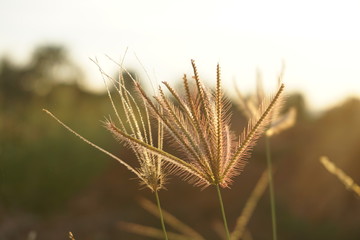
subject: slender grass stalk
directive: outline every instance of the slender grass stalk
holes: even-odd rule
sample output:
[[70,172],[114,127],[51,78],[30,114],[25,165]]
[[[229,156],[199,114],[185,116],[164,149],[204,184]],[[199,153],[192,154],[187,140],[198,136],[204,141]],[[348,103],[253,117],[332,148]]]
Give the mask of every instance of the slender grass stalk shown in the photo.
[[166,229],[163,216],[162,210],[159,197],[157,191],[154,192],[155,195],[158,208],[159,212],[160,218],[161,223],[163,232],[164,234],[164,239],[167,240],[168,240],[167,232]]
[[266,146],[266,154],[268,170],[269,184],[270,203],[271,207],[272,227],[273,236],[273,240],[277,240],[277,227],[276,218],[275,199],[274,188],[273,179],[272,175],[273,175],[272,167],[271,152],[270,142],[270,138],[269,136],[265,136]]
[[267,168],[262,174],[252,192],[250,196],[249,196],[240,216],[238,218],[234,229],[232,233],[231,234],[231,240],[238,240],[242,239],[244,240],[246,239],[247,225],[255,210],[259,201],[263,195],[263,194],[268,186],[269,180],[269,171]]
[[[162,208],[162,211],[165,224],[172,227],[175,230],[179,231],[182,235],[187,236],[188,236],[189,239],[194,240],[205,240],[205,238],[200,235],[200,234],[180,220],[178,219],[173,215]],[[139,202],[142,207],[147,211],[157,217],[160,218],[160,216],[157,205],[148,200],[144,198],[139,200]],[[167,231],[168,234],[170,239],[172,239],[170,236],[169,231]]]
[[[128,232],[134,233],[138,235],[148,237],[145,239],[163,239],[163,234],[162,230],[152,227],[142,225],[133,223],[123,222],[122,223],[121,221],[117,223],[117,227]],[[174,240],[193,240],[193,238],[184,235],[169,231],[168,233],[169,239]]]
[[224,205],[223,203],[220,189],[219,184],[215,185],[216,187],[219,200],[221,211],[223,219],[224,226],[226,234],[227,240],[230,240],[230,234],[228,228],[227,220],[225,212]]
[[[295,108],[291,108],[285,113],[280,115],[279,113],[280,107],[275,108],[271,115],[270,123],[268,128],[265,132],[266,150],[266,156],[268,168],[269,176],[268,174],[269,188],[270,200],[272,220],[273,240],[277,239],[276,215],[275,206],[274,187],[272,175],[272,166],[270,144],[270,137],[283,131],[291,127],[295,124],[296,120],[297,113]],[[260,72],[257,72],[257,86],[256,97],[251,98],[247,99],[242,95],[234,81],[235,90],[238,96],[238,104],[240,109],[249,120],[252,117],[262,115],[256,108],[257,105],[259,105],[264,97],[264,91]],[[281,86],[282,79],[284,72],[284,65],[278,77],[278,85]]]
[[334,175],[345,185],[346,189],[351,190],[357,194],[360,198],[360,186],[349,176],[341,169],[337,167],[334,163],[330,161],[328,157],[324,156],[322,156],[321,158],[320,156],[320,161],[323,165],[330,173]]

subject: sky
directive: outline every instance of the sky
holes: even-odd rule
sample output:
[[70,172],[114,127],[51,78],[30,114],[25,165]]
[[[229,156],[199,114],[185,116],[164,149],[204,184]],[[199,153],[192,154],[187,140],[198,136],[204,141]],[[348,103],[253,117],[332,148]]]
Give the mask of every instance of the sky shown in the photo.
[[98,69],[88,58],[98,58],[101,66],[108,73],[116,72],[116,68],[106,56],[120,62],[126,51],[125,67],[135,70],[143,78],[148,74],[150,78],[159,81],[173,81],[181,78],[184,73],[191,74],[190,59],[195,59],[201,76],[209,84],[215,81],[217,62],[221,65],[224,88],[229,94],[233,94],[233,81],[245,93],[254,90],[256,82],[255,78],[257,69],[262,72],[264,84],[269,93],[273,93],[277,77],[283,65],[285,66],[284,80],[288,93],[301,92],[306,95],[308,105],[313,110],[323,110],[334,105],[350,96],[360,96],[360,0],[331,0],[325,1],[313,0],[291,1],[287,0],[213,1],[127,0],[79,0],[75,1],[65,0],[60,1],[46,0],[0,0],[0,56],[7,56],[17,61],[26,61],[36,46],[53,43],[66,46],[71,58],[83,68],[89,80],[89,88],[95,89],[103,86]]

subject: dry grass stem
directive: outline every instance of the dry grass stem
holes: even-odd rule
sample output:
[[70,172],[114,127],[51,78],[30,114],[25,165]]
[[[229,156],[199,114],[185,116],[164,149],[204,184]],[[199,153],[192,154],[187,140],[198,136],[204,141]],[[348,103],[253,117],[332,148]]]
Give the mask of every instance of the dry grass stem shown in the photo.
[[74,236],[73,236],[72,232],[69,232],[69,239],[71,240],[75,240]]
[[268,174],[269,174],[268,170],[265,170],[261,176],[252,192],[245,205],[241,214],[237,220],[234,230],[231,234],[231,240],[238,240],[243,238],[246,232],[246,227],[257,205],[257,204],[267,187],[269,182]]
[[[118,222],[116,226],[122,230],[136,234],[157,239],[164,239],[163,231],[156,228],[151,227],[137,224],[133,223],[123,222]],[[194,239],[192,237],[188,237],[183,235],[171,232],[167,232],[169,239],[174,240],[190,240]]]
[[354,182],[354,180],[345,173],[332,162],[326,156],[322,156],[320,159],[320,161],[327,170],[334,175],[345,185],[346,189],[350,190],[354,192],[360,197],[360,187],[358,184]]
[[[295,124],[296,118],[296,109],[292,108],[282,115],[279,115],[280,108],[276,108],[270,116],[271,120],[265,132],[266,136],[266,147],[267,163],[270,173],[272,168],[270,144],[270,137],[283,131],[291,127]],[[234,85],[235,89],[238,96],[238,101],[237,101],[239,108],[244,114],[248,118],[254,117],[258,117],[260,113],[255,107],[260,104],[261,100],[264,96],[264,90],[262,82],[262,77],[260,71],[257,71],[257,87],[255,96],[252,96],[248,98],[244,98],[234,81]],[[272,173],[268,174],[269,182],[269,190],[271,209],[272,222],[273,234],[273,240],[277,240],[276,220],[275,199],[274,186],[272,178]],[[284,72],[284,64],[282,70],[279,75],[278,80],[278,85],[281,85],[282,80]]]
[[[163,214],[165,222],[170,226],[184,235],[190,237],[191,239],[198,240],[204,240],[204,238],[198,233],[193,229],[175,217],[175,216],[164,210],[163,209]],[[142,207],[150,213],[157,217],[159,217],[159,213],[156,205],[154,204],[150,201],[146,199],[141,199],[139,202]]]
[[266,131],[265,134],[269,137],[280,133],[287,129],[288,129],[294,126],[296,122],[296,119],[297,113],[296,109],[292,107],[285,113],[272,121],[269,127]]

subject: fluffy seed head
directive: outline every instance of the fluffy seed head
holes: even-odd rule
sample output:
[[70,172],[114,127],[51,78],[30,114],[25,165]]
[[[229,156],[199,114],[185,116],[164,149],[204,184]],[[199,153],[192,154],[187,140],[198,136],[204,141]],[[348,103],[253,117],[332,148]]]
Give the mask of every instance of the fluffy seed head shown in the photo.
[[219,64],[216,70],[216,90],[207,89],[201,81],[194,61],[192,59],[194,74],[193,78],[195,89],[190,89],[190,82],[185,74],[183,78],[183,94],[180,94],[166,82],[162,83],[170,94],[170,98],[165,94],[163,88],[159,87],[159,94],[155,98],[155,102],[150,99],[138,84],[137,87],[149,111],[161,122],[166,130],[170,142],[177,147],[177,154],[173,154],[152,146],[136,136],[127,133],[118,128],[119,138],[124,139],[135,146],[159,157],[164,161],[175,167],[177,173],[193,184],[205,187],[209,185],[219,185],[226,188],[231,184],[233,177],[239,174],[244,166],[252,148],[268,123],[271,115],[276,108],[284,88],[282,83],[275,96],[269,99],[265,98],[259,107],[259,115],[250,119],[247,127],[238,138],[230,127],[230,105],[224,96],[222,89]]

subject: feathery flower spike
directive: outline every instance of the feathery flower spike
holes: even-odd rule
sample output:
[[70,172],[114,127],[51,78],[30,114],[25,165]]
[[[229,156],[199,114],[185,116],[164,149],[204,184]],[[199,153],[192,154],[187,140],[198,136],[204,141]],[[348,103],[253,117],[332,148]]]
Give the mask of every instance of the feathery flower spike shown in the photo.
[[[237,85],[234,80],[234,88],[238,97],[236,102],[238,107],[248,120],[249,119],[255,116],[259,116],[259,112],[258,107],[261,103],[261,102],[265,95],[262,81],[261,72],[257,69],[256,76],[256,82],[257,80],[256,88],[256,92],[255,96],[251,96],[247,98],[243,96]],[[297,112],[295,108],[291,107],[287,112],[280,115],[279,112],[280,108],[272,114],[270,123],[264,133],[268,136],[272,136],[280,133],[285,130],[294,126],[296,121]],[[284,72],[284,65],[278,77],[278,84],[280,87]]]
[[165,81],[163,84],[170,94],[170,98],[166,96],[162,88],[159,88],[159,94],[153,102],[143,90],[139,84],[136,85],[149,111],[162,122],[170,140],[181,154],[173,154],[153,146],[135,135],[129,134],[122,129],[118,128],[110,122],[106,123],[107,128],[119,139],[132,144],[138,148],[157,156],[174,167],[174,171],[196,186],[206,187],[210,185],[218,185],[222,187],[229,187],[233,177],[239,174],[244,166],[252,148],[268,123],[272,112],[276,110],[284,88],[282,83],[273,98],[264,100],[260,107],[258,116],[253,118],[249,121],[248,126],[238,138],[230,128],[230,105],[224,96],[222,90],[219,64],[217,68],[216,90],[212,91],[204,86],[201,81],[194,60],[192,64],[194,72],[195,89],[191,89],[186,74],[183,78],[184,94],[181,95]]
[[328,157],[324,156],[322,156],[321,158],[320,156],[320,161],[325,168],[332,174],[336,176],[339,180],[341,182],[345,185],[346,189],[351,190],[355,193],[360,197],[360,186],[350,177],[341,169],[334,164],[334,163],[330,161]]
[[[119,123],[119,128],[125,133],[135,137],[145,143],[154,146],[158,149],[162,149],[163,142],[163,130],[162,123],[159,121],[156,129],[151,125],[149,113],[146,108],[141,108],[143,103],[139,102],[125,86],[124,78],[120,75],[119,81],[114,80],[103,72],[101,68],[99,67],[101,73],[107,89],[108,95],[117,119]],[[43,111],[53,118],[69,131],[85,142],[113,158],[123,165],[129,170],[135,174],[140,181],[140,184],[148,187],[151,191],[156,192],[164,187],[165,180],[164,165],[160,157],[157,155],[151,153],[145,149],[141,149],[135,144],[129,141],[125,142],[129,148],[133,151],[139,163],[140,167],[135,167],[131,166],[123,160],[85,138],[76,132],[60,120],[53,114],[44,108]],[[111,80],[120,101],[119,109],[115,106],[114,99],[109,89],[106,79],[107,78]],[[116,126],[110,119],[106,119],[104,123],[105,126],[112,125]],[[155,145],[153,138],[153,132],[157,130],[157,144]],[[136,82],[133,78],[132,81]]]

